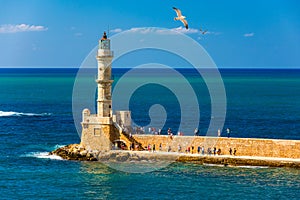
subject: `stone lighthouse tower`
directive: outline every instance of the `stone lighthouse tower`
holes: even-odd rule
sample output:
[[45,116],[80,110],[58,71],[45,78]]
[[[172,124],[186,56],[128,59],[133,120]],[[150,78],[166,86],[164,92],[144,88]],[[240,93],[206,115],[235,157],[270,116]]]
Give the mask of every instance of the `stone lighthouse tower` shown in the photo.
[[99,46],[96,58],[97,58],[98,64],[98,79],[96,80],[98,85],[98,89],[97,110],[97,116],[102,120],[100,121],[104,124],[111,124],[112,122],[112,106],[111,87],[113,80],[111,80],[111,64],[113,57],[113,53],[110,49],[110,41],[107,37],[105,31],[103,35],[103,36],[99,42]]
[[110,49],[110,41],[107,37],[105,31],[103,35],[99,41],[99,45],[96,57],[98,63],[97,74],[98,76],[96,80],[98,92],[97,97],[97,114],[91,114],[89,109],[84,109],[82,113],[82,126],[81,145],[90,150],[98,150],[103,151],[110,150],[112,146],[112,142],[116,140],[120,136],[116,135],[117,132],[113,123],[112,108],[112,97],[111,93],[112,85],[113,80],[111,80],[111,64],[113,57],[113,53]]

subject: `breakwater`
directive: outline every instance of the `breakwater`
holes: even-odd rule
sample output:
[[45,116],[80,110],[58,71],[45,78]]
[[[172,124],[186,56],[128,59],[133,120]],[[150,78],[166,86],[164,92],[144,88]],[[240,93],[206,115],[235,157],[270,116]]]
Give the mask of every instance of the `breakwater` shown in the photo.
[[210,137],[192,136],[172,136],[172,137],[164,135],[133,135],[133,138],[137,141],[147,150],[148,145],[155,146],[157,150],[161,146],[161,151],[165,151],[178,152],[179,144],[183,153],[189,146],[191,151],[193,146],[193,152],[190,153],[196,153],[199,146],[204,148],[206,152],[208,148],[214,149],[212,148],[221,149],[221,155],[230,155],[230,149],[234,150],[236,148],[236,156],[253,156],[264,157],[287,158],[292,158],[296,159],[300,158],[300,140],[292,140],[270,139],[243,138]]
[[[150,151],[139,151],[115,150],[100,152],[102,151],[89,151],[79,144],[73,144],[62,147],[50,153],[50,154],[54,154],[68,160],[91,161],[99,161],[116,163],[121,162],[157,161],[161,160],[181,162],[188,162],[202,164],[213,164],[225,166],[257,166],[280,167],[287,167],[300,168],[300,141],[296,140],[254,139],[256,138],[236,138],[188,136],[173,136],[173,137],[162,135],[133,135],[134,140],[138,142],[142,146],[147,150],[148,144],[152,147]],[[205,150],[209,148],[212,149],[214,148],[222,150],[219,154],[210,154]],[[197,153],[198,146],[205,149],[204,155],[202,152]],[[235,155],[230,155],[230,149],[236,149]],[[153,152],[153,149],[154,144],[156,148]],[[182,147],[179,152],[178,146]],[[186,151],[189,147],[190,152]]]

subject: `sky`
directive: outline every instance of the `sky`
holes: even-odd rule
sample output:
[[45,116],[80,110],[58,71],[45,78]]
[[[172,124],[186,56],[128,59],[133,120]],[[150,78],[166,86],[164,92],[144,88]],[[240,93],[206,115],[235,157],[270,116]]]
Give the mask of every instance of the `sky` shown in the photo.
[[[175,13],[172,7],[176,7],[182,10],[189,23],[189,30],[183,33],[201,44],[219,67],[256,68],[300,68],[300,0],[254,0],[250,1],[230,0],[223,1],[193,0],[153,0],[149,1],[143,0],[136,1],[130,0],[123,1],[119,0],[33,0],[0,0],[0,67],[79,67],[87,55],[97,44],[103,32],[109,28],[111,35],[124,31],[145,27],[158,27],[170,29],[184,30],[180,21],[174,21]],[[209,30],[206,35],[201,34],[200,28]]]

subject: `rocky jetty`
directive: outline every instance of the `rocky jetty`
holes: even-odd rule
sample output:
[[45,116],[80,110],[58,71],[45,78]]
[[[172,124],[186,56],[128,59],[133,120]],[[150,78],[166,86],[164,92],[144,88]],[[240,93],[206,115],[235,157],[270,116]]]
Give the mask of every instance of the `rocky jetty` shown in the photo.
[[189,154],[173,152],[163,152],[133,151],[111,150],[113,151],[101,152],[95,151],[91,152],[87,150],[78,144],[71,144],[60,148],[50,153],[52,155],[56,155],[61,157],[67,160],[90,161],[95,161],[116,163],[125,162],[149,162],[147,161],[156,162],[160,161],[173,162],[185,162],[201,164],[211,164],[225,166],[256,166],[279,167],[287,167],[296,168],[300,169],[300,159],[290,159],[282,158],[262,157],[240,156],[217,155],[215,156],[211,155]]
[[97,161],[97,159],[94,155],[93,153],[89,152],[78,144],[71,144],[57,149],[49,153],[51,155],[55,155],[59,156],[64,159],[69,160],[89,161]]

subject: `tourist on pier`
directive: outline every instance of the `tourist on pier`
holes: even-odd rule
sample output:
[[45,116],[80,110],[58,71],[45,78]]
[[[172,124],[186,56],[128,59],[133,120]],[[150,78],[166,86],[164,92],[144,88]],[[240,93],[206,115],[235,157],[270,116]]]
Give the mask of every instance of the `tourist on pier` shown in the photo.
[[226,129],[227,135],[228,139],[230,136],[230,132],[231,132],[230,128],[228,128]]
[[154,153],[155,151],[155,144],[153,144],[153,149],[152,147]]
[[187,153],[190,153],[190,147],[187,148]]
[[221,151],[220,147],[217,151],[217,154],[220,155],[221,155]]
[[159,147],[159,151],[162,151],[162,144],[160,143]]
[[161,129],[158,130],[158,135],[161,135]]
[[218,137],[222,136],[221,135],[221,131],[222,130],[218,129]]
[[181,152],[181,147],[179,143],[178,148],[178,152]]
[[194,135],[197,136],[199,136],[199,131],[197,127],[194,131]]
[[151,146],[152,145],[148,144],[148,151],[151,152]]
[[234,148],[233,153],[234,157],[236,154],[236,150],[237,152],[236,148]]
[[202,155],[204,155],[205,151],[204,146],[202,146]]
[[201,148],[199,145],[197,148],[197,153],[200,154]]
[[192,150],[191,152],[193,155],[194,147],[195,146],[192,146]]
[[214,156],[215,156],[217,152],[215,151],[217,151],[215,146],[213,149],[213,152]]
[[208,155],[211,155],[212,151],[211,153],[211,149],[212,148],[208,147],[207,152]]
[[232,154],[232,149],[230,147],[229,152],[231,156]]
[[171,150],[171,146],[168,146],[168,152],[172,151]]

